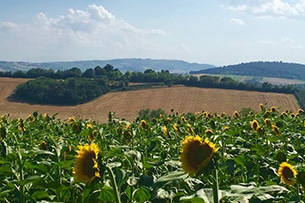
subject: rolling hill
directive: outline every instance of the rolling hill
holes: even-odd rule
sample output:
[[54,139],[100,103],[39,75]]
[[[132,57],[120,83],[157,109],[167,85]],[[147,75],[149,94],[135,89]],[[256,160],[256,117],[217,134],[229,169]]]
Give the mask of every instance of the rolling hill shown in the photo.
[[305,65],[293,63],[275,62],[251,62],[249,63],[243,63],[235,65],[231,65],[213,68],[196,71],[191,71],[190,74],[211,74],[232,75],[255,76],[264,77],[268,77],[283,78],[290,79],[305,80]]
[[58,70],[64,70],[76,67],[80,68],[83,71],[90,68],[94,68],[97,66],[103,67],[108,64],[109,64],[120,70],[122,72],[130,71],[132,72],[137,71],[142,72],[148,69],[152,69],[156,71],[167,70],[173,73],[187,73],[191,71],[205,69],[210,68],[214,68],[215,66],[208,64],[190,63],[180,60],[174,60],[152,59],[139,59],[131,58],[129,59],[124,59],[102,60],[95,60],[77,61],[55,62],[29,63],[31,62],[18,62],[0,61],[0,71],[16,71],[20,70],[22,71],[26,71],[32,68],[38,68]]

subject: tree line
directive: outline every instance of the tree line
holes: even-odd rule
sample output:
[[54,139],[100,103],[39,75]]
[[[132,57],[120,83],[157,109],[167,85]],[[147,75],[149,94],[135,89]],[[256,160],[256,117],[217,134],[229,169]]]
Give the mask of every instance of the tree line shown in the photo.
[[134,86],[129,83],[144,83],[145,88],[149,87],[149,84],[157,83],[165,86],[182,85],[196,87],[213,88],[232,89],[268,92],[289,93],[295,94],[296,90],[294,85],[281,86],[275,85],[268,83],[257,83],[259,82],[244,83],[236,81],[229,77],[220,77],[207,75],[203,75],[199,77],[188,74],[173,74],[166,70],[161,70],[159,73],[149,68],[143,72],[133,72],[127,71],[124,74],[109,64],[102,68],[99,66],[87,69],[83,73],[80,68],[74,67],[67,70],[57,70],[36,68],[28,70],[27,72],[18,71],[14,72],[0,72],[0,77],[33,78],[27,82],[19,85],[11,98],[32,103],[60,105],[73,105],[85,103],[111,91],[121,91],[139,88],[144,85]]

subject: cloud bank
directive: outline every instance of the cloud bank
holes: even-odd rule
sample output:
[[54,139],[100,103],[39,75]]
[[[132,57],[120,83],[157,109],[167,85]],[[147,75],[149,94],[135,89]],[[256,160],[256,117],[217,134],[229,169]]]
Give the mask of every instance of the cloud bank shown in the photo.
[[[150,55],[158,55],[162,56],[162,51],[172,52],[173,50],[169,47],[165,47],[166,35],[165,31],[158,29],[148,29],[146,30],[135,27],[121,19],[119,19],[100,5],[91,4],[84,10],[76,10],[72,8],[68,9],[66,14],[52,18],[43,13],[38,13],[32,22],[27,24],[17,24],[13,22],[0,22],[0,37],[3,42],[0,54],[3,58],[9,58],[13,51],[16,58],[34,60],[71,60],[94,59],[100,59],[112,57],[130,57],[136,55],[135,53],[144,53],[138,57],[147,57]],[[147,52],[147,56],[143,55]]]

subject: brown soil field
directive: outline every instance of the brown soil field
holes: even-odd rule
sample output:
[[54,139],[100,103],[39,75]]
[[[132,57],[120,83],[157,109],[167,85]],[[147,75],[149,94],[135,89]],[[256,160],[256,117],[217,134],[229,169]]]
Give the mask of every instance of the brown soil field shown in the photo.
[[125,119],[131,121],[136,117],[141,109],[162,109],[168,113],[173,109],[180,113],[208,111],[212,113],[223,113],[232,114],[235,110],[239,111],[243,108],[251,108],[256,111],[259,111],[259,103],[263,103],[268,107],[275,106],[281,111],[289,111],[296,112],[300,107],[294,95],[289,94],[267,93],[248,91],[229,90],[205,88],[187,87],[179,86],[129,91],[108,93],[92,101],[85,104],[74,106],[64,106],[34,105],[25,103],[8,101],[7,99],[13,92],[17,85],[26,81],[29,79],[0,78],[0,115],[8,115],[12,118],[25,118],[30,114],[36,111],[39,113],[47,113],[50,115],[59,114],[55,117],[61,119],[66,119],[72,116],[84,119],[94,120],[98,122],[107,122],[109,110],[115,113],[120,119]]

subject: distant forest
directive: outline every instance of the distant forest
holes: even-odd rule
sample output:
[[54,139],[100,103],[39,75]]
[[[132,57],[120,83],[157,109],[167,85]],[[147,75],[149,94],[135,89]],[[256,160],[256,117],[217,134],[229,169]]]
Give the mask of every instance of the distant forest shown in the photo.
[[231,65],[214,68],[196,71],[191,71],[190,74],[213,74],[234,75],[258,76],[269,77],[276,77],[281,78],[294,79],[305,80],[305,65],[293,63],[273,62],[251,62],[249,63],[243,63],[235,65]]
[[[13,100],[20,100],[25,102],[41,104],[64,105],[75,105],[85,103],[111,91],[124,91],[133,89],[148,88],[159,86],[163,86],[182,85],[195,87],[214,88],[231,89],[268,92],[288,93],[298,95],[298,99],[302,99],[304,94],[297,89],[292,85],[280,86],[268,83],[244,83],[236,81],[229,77],[221,77],[205,75],[198,77],[188,74],[173,74],[166,70],[162,70],[157,72],[149,68],[143,72],[133,72],[127,71],[124,74],[108,63],[105,67],[95,66],[97,67],[86,69],[83,73],[80,68],[74,67],[67,70],[59,70],[35,68],[31,69],[26,72],[19,71],[13,72],[0,72],[0,77],[33,78],[27,82],[17,86],[15,93],[9,98]],[[303,101],[305,102],[305,96]]]

